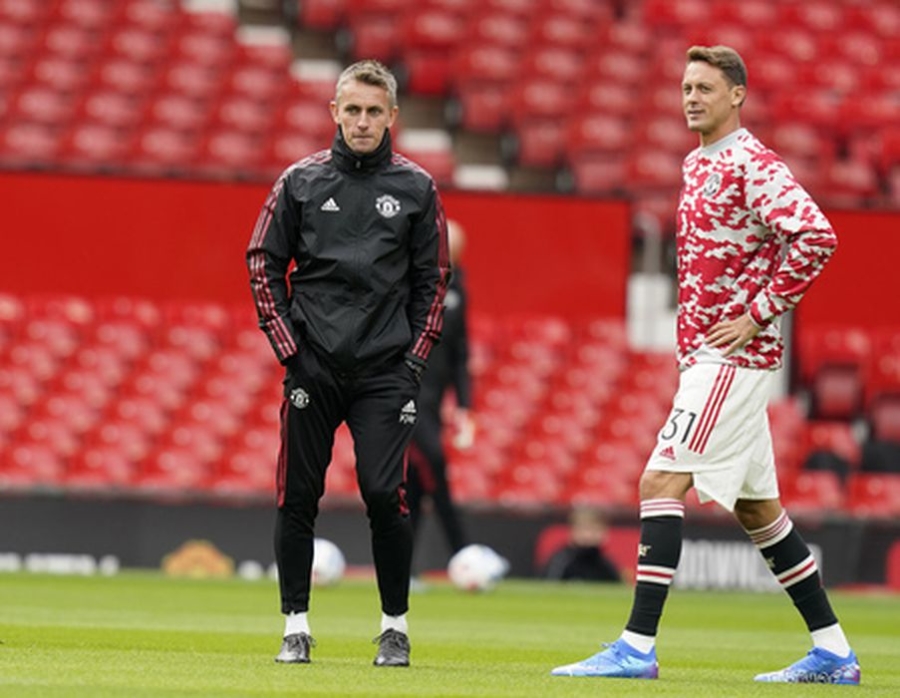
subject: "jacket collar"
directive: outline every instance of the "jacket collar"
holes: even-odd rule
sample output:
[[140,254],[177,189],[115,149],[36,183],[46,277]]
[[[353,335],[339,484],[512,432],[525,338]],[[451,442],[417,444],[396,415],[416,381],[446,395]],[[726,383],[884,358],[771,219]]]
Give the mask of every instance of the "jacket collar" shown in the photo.
[[382,141],[376,149],[370,153],[359,154],[351,150],[344,139],[340,128],[338,128],[332,145],[333,158],[338,168],[344,171],[352,173],[369,173],[389,162],[392,156],[392,143],[390,131],[386,130]]

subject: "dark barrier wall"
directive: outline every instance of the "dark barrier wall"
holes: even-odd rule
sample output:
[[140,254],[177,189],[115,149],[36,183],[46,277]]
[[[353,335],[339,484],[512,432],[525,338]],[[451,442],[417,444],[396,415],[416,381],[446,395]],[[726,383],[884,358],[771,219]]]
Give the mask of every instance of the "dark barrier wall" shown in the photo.
[[[231,183],[128,179],[0,173],[0,199],[4,249],[0,259],[0,290],[22,293],[69,292],[88,296],[133,295],[159,299],[210,299],[226,302],[250,302],[244,259],[245,248],[269,187]],[[486,195],[449,192],[443,196],[447,215],[460,221],[469,230],[466,263],[473,310],[494,314],[533,312],[570,316],[623,316],[630,249],[627,206],[623,203],[547,196]]]
[[[114,568],[158,568],[165,557],[190,540],[209,541],[237,564],[249,562],[268,568],[274,560],[272,541],[275,511],[270,503],[224,505],[210,502],[163,502],[144,499],[37,496],[0,498],[0,572],[54,565],[61,571],[86,559],[103,568],[105,560],[115,560]],[[675,584],[692,588],[777,589],[760,556],[731,518],[694,511],[685,525],[685,547]],[[797,516],[794,520],[817,554],[828,585],[884,584],[887,550],[898,538],[898,522],[843,519],[821,521]],[[463,513],[476,541],[492,546],[509,560],[511,576],[524,577],[534,575],[533,562],[537,537],[545,528],[565,520],[563,513],[468,509]],[[351,565],[371,566],[368,526],[360,503],[324,507],[317,523],[317,534],[338,543]],[[432,516],[428,518],[418,540],[416,557],[421,570],[442,570],[450,554]],[[611,548],[610,555],[628,574],[632,571],[637,519],[632,511],[611,516],[611,538],[624,535],[616,555]]]

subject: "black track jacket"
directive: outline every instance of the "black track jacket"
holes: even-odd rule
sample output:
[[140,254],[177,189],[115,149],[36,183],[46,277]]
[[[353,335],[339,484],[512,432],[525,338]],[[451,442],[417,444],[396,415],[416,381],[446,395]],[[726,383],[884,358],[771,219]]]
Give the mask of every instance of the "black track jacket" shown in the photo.
[[302,342],[308,342],[338,370],[350,373],[404,357],[424,367],[432,347],[440,340],[443,318],[443,304],[450,273],[445,215],[434,181],[423,169],[392,151],[390,132],[374,152],[360,156],[347,148],[339,128],[331,149],[322,151],[291,165],[276,182],[262,208],[249,243],[246,258],[259,321],[281,363],[287,363]]

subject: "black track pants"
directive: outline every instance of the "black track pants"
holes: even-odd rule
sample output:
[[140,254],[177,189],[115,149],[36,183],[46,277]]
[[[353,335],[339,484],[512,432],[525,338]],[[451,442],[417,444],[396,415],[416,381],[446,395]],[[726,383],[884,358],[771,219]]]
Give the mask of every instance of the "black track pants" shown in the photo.
[[348,376],[334,371],[309,349],[302,351],[295,374],[286,376],[281,416],[282,443],[278,461],[277,488],[279,505],[275,533],[275,547],[283,613],[308,611],[315,522],[337,427],[346,420],[354,442],[358,483],[370,523],[372,550],[383,613],[397,615],[407,612],[412,551],[412,536],[405,496],[406,451],[415,423],[418,382],[402,359],[373,371]]

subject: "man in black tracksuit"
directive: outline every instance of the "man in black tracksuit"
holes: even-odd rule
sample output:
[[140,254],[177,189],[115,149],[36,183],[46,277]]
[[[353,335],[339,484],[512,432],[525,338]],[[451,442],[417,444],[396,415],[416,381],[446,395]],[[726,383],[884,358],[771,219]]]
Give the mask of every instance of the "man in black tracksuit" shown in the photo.
[[372,547],[382,611],[376,666],[408,666],[407,620],[412,538],[404,494],[406,450],[416,421],[419,381],[433,345],[439,342],[443,319],[443,303],[450,272],[444,212],[433,179],[422,169],[392,151],[390,130],[398,111],[394,76],[377,61],[362,61],[347,68],[339,78],[331,111],[338,128],[332,147],[293,164],[277,180],[259,215],[246,256],[260,325],[286,369],[281,414],[282,443],[277,462],[277,514],[275,542],[282,610],[286,617],[284,641],[276,662],[307,663],[313,643],[308,622],[314,527],[337,427],[346,420],[354,440],[358,483],[370,523]]
[[434,351],[424,374],[418,403],[419,409],[417,423],[410,448],[407,495],[414,538],[420,521],[423,498],[430,498],[440,522],[451,553],[456,553],[468,543],[447,479],[447,460],[443,444],[444,425],[442,411],[445,393],[450,388],[454,395],[455,409],[453,413],[456,444],[463,447],[470,447],[476,425],[472,415],[472,382],[468,364],[469,352],[467,313],[467,297],[460,260],[465,241],[464,231],[459,224],[451,220],[448,224],[448,239],[453,275],[445,299],[445,313],[441,344]]

